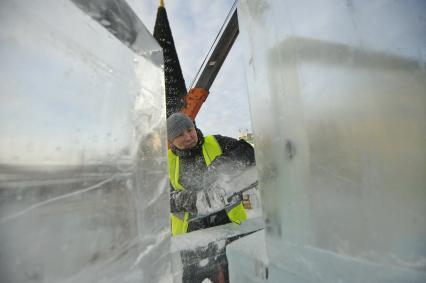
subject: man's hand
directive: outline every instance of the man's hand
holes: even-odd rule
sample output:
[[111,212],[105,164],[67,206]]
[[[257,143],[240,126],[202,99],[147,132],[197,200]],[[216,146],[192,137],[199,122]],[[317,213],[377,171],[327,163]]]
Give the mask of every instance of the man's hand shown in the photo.
[[210,189],[201,191],[197,193],[197,199],[196,204],[198,215],[208,215],[221,210],[226,207],[227,203],[225,190],[219,187],[215,187]]

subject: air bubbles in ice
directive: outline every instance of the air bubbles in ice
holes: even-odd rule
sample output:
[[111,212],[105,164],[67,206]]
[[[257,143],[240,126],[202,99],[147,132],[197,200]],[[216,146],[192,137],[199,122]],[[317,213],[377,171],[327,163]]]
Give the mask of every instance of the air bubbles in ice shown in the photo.
[[106,27],[111,25],[111,24],[108,20],[104,19],[103,18],[100,22],[103,26],[107,26]]
[[96,19],[102,18],[101,17],[101,15],[96,11],[88,11],[88,15]]

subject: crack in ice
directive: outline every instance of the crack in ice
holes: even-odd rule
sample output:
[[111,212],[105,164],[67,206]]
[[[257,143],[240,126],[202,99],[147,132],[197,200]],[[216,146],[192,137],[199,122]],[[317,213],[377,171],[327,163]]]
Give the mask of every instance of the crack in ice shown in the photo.
[[144,251],[140,253],[138,257],[132,267],[132,269],[136,267],[144,257],[150,253],[152,249],[156,247],[162,243],[165,239],[169,238],[170,234],[170,231],[167,229],[166,228],[163,232],[158,235],[159,236],[154,239],[156,239],[155,243],[152,244],[147,246]]
[[6,216],[0,219],[0,224],[1,224],[8,221],[23,215],[28,212],[45,205],[65,198],[84,193],[97,188],[115,179],[116,175],[115,175],[111,177],[94,185],[84,189],[67,194],[52,198],[49,199],[45,201],[41,202],[38,203],[28,207],[16,213],[9,215]]

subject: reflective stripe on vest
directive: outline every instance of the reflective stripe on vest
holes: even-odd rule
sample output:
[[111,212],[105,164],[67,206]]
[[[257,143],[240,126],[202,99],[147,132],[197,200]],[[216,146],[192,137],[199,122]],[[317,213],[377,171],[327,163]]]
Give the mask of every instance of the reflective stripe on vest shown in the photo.
[[[222,154],[222,151],[219,144],[214,136],[205,136],[204,139],[204,143],[202,147],[203,156],[207,166],[209,166],[214,159]],[[177,156],[169,149],[168,151],[169,173],[170,182],[175,190],[181,191],[185,190],[183,186],[179,183],[179,157]],[[186,233],[188,228],[189,212],[185,212],[183,213],[172,213],[171,217],[172,235],[174,236]],[[226,211],[230,220],[235,223],[238,224],[247,219],[246,213],[242,203],[241,203],[230,209]]]

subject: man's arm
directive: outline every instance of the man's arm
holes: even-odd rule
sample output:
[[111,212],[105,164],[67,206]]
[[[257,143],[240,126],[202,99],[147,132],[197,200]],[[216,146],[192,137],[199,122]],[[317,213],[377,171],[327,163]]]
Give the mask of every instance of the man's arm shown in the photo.
[[248,166],[255,165],[255,161],[254,150],[250,144],[243,140],[239,140],[232,138],[224,136],[219,135],[215,135],[215,137],[222,149],[222,155],[218,158],[221,159],[230,160],[237,164],[241,165],[243,167]]
[[210,187],[225,177],[225,179],[234,176],[239,175],[255,165],[254,148],[244,140],[238,140],[228,137],[217,135],[215,137],[222,149],[222,155],[219,156],[212,161],[204,175],[204,183],[205,187]]

